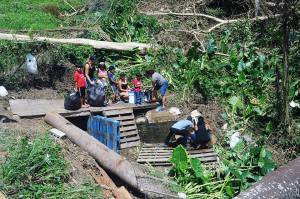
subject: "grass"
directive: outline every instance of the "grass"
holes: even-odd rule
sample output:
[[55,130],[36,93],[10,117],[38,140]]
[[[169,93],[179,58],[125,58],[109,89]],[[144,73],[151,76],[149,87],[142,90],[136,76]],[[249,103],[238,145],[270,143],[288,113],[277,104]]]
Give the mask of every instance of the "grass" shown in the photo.
[[[96,185],[91,182],[82,182],[74,184],[73,182],[71,185],[69,167],[62,154],[61,147],[46,135],[40,135],[31,141],[27,138],[23,138],[18,141],[12,142],[13,138],[9,137],[9,139],[1,139],[1,144],[8,152],[6,160],[0,167],[0,190],[6,194],[10,198],[75,198],[102,198],[101,189]],[[0,128],[1,135],[8,135],[7,132],[2,133]],[[6,141],[10,145],[7,149]]]
[[65,3],[66,1],[60,0],[0,0],[0,29],[23,30],[30,30],[30,29],[34,30],[51,29],[59,27],[63,24],[63,20],[60,16],[60,14],[69,13],[73,12],[72,7],[76,8],[80,8],[85,2],[84,0],[67,0],[69,4]]

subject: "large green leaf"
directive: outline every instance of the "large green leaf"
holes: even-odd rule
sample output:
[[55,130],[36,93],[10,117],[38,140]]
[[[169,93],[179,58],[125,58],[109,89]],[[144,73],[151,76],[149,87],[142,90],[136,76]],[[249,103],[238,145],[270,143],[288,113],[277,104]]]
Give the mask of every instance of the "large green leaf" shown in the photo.
[[178,169],[179,171],[184,172],[187,170],[188,166],[188,155],[186,150],[182,145],[178,145],[173,151],[172,155],[171,160],[170,160],[174,167]]
[[229,99],[229,103],[232,107],[232,110],[235,114],[238,108],[242,108],[243,106],[243,104],[240,97],[234,96],[233,96]]

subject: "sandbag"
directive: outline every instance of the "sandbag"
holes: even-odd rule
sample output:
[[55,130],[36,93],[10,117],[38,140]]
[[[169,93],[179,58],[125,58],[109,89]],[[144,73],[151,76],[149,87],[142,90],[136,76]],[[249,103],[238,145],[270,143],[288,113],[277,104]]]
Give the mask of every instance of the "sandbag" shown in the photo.
[[38,74],[37,62],[35,57],[31,54],[30,53],[26,55],[26,66],[27,72],[31,74],[36,74],[34,75]]
[[87,96],[87,100],[89,105],[95,107],[104,107],[105,105],[105,91],[103,87],[99,86],[92,86],[88,91]]
[[64,102],[64,108],[67,110],[77,110],[81,108],[80,96],[79,92],[75,92],[77,93],[72,93],[66,96]]
[[0,96],[3,97],[7,96],[8,94],[8,92],[4,86],[0,86]]

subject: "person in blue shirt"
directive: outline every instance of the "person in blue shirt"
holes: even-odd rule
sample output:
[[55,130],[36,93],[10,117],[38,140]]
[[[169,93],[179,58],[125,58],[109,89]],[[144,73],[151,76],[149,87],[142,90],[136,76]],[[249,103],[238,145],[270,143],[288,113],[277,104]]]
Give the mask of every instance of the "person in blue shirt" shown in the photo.
[[[182,145],[185,147],[187,146],[188,140],[191,133],[196,130],[197,126],[195,126],[193,122],[189,120],[185,119],[184,120],[180,120],[173,125],[171,126],[170,131],[165,140],[165,144],[166,146],[175,147],[181,144]],[[170,141],[173,136],[175,136],[175,140],[174,142],[170,142]],[[176,139],[177,136],[179,136],[180,137]]]

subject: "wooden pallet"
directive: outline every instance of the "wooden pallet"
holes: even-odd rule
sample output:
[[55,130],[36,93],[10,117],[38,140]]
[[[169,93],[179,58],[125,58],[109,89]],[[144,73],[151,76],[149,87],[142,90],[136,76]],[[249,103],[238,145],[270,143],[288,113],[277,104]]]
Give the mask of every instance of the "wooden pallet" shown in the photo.
[[103,111],[103,115],[112,119],[120,121],[120,138],[121,136],[120,145],[121,149],[138,146],[140,145],[140,139],[137,128],[132,108],[122,108],[124,109],[107,110]]
[[[144,144],[140,152],[137,162],[143,164],[149,164],[153,166],[171,166],[170,159],[172,152],[173,148],[158,146],[162,144]],[[189,157],[194,158],[198,158],[202,163],[207,165],[210,167],[216,167],[216,166],[218,162],[218,157],[217,155],[212,148],[208,149],[204,149],[196,150],[190,149],[188,150],[189,156]]]

